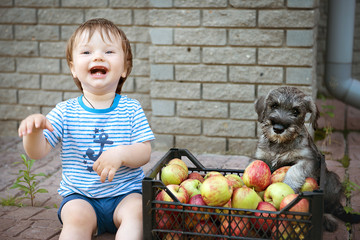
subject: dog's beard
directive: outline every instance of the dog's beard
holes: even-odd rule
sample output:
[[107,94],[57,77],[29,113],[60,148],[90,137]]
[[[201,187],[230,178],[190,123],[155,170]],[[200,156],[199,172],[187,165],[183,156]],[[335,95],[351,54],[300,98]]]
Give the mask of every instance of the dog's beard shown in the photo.
[[279,134],[274,131],[273,126],[269,120],[264,122],[261,125],[262,131],[265,136],[270,142],[279,143],[285,143],[291,141],[293,141],[299,134],[299,129],[295,126],[291,126],[286,129],[281,133]]

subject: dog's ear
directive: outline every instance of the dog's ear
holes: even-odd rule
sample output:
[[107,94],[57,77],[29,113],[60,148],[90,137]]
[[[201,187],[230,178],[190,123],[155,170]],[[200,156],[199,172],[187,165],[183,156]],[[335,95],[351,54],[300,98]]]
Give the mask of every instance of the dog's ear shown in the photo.
[[261,122],[262,122],[264,118],[265,104],[265,98],[266,97],[262,96],[256,100],[255,103],[255,109],[258,115],[258,121]]
[[311,115],[309,120],[314,130],[316,130],[318,125],[317,124],[318,118],[320,117],[320,113],[315,103],[312,98],[313,97],[307,96],[306,95],[305,100],[307,104],[307,111],[312,114]]

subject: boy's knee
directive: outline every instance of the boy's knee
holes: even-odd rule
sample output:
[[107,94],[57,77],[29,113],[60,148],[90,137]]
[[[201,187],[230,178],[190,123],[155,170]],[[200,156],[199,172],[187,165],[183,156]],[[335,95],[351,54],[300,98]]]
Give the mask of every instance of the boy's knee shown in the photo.
[[61,217],[63,224],[73,224],[81,226],[85,225],[90,226],[94,225],[95,227],[96,225],[96,220],[97,222],[95,210],[93,208],[89,203],[83,200],[77,199],[75,200],[70,201],[64,205],[61,211]]

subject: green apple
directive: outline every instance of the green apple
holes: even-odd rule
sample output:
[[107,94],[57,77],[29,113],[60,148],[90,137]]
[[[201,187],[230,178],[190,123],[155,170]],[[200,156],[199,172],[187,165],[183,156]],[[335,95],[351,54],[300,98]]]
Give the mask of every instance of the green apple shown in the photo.
[[314,178],[309,177],[305,179],[305,183],[302,186],[300,190],[300,192],[311,191],[309,192],[319,189],[319,186],[317,182]]
[[205,179],[200,188],[200,191],[204,201],[207,205],[212,206],[221,206],[228,202],[230,199],[232,195],[233,191],[232,187],[228,184],[228,180],[222,175],[218,175],[216,176],[210,177]]
[[225,176],[230,182],[230,183],[234,189],[235,188],[241,187],[245,184],[244,183],[240,176],[236,174],[228,174]]
[[161,173],[161,180],[165,185],[174,184],[178,185],[187,178],[188,174],[188,172],[181,166],[177,164],[171,164],[173,165],[168,165],[162,168]]
[[185,162],[178,158],[173,158],[175,159],[170,160],[168,164],[166,165],[170,165],[175,164],[179,165],[184,168],[185,171],[188,172],[188,168]]
[[181,182],[180,186],[183,186],[186,190],[190,197],[190,198],[194,196],[195,195],[201,194],[200,189],[200,188],[202,184],[199,180],[195,179],[187,179],[182,182]]
[[290,194],[294,194],[295,193],[293,189],[288,185],[286,183],[280,182],[276,182],[267,187],[264,194],[264,201],[268,202],[272,204],[273,204],[276,209],[279,209],[281,201],[283,200],[283,198]]
[[251,188],[248,187],[244,185],[244,186],[235,189],[232,196],[231,203],[233,208],[250,209],[256,209],[258,205],[262,200],[258,194]]

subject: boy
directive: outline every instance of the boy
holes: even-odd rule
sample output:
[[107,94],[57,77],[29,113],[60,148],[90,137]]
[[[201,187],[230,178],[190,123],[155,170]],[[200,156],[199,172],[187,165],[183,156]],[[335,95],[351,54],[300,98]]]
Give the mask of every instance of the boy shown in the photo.
[[151,152],[150,142],[154,137],[141,107],[138,102],[120,94],[122,86],[132,69],[132,55],[130,45],[124,33],[111,22],[105,19],[93,19],[81,24],[68,41],[66,57],[75,82],[84,95],[59,103],[46,117],[40,114],[34,114],[29,116],[22,121],[19,128],[19,136],[23,138],[23,144],[26,152],[31,158],[39,159],[45,156],[57,143],[61,142],[62,178],[58,192],[64,198],[58,212],[58,216],[63,225],[59,239],[91,239],[93,234],[100,234],[105,232],[116,233],[116,239],[142,239],[142,205],[141,186],[144,175],[141,167],[149,161]]

